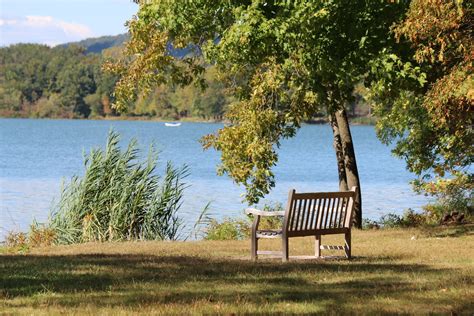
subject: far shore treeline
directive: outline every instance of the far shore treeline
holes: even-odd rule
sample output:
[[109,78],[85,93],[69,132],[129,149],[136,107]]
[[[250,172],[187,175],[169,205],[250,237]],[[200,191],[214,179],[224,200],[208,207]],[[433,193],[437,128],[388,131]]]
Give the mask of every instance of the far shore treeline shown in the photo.
[[[102,65],[106,59],[120,56],[124,43],[127,39],[126,34],[89,39],[79,42],[52,47],[38,44],[20,44],[0,48],[0,117],[47,118],[90,118],[94,119],[118,117],[152,119],[172,119],[221,120],[226,108],[233,100],[226,92],[213,67],[209,66],[206,75],[207,88],[204,90],[194,84],[185,87],[173,86],[159,86],[150,94],[139,97],[137,101],[129,107],[127,113],[117,113],[112,106],[114,100],[113,89],[117,80],[115,76],[102,71]],[[366,116],[369,108],[361,102],[353,104],[351,111],[352,116]],[[170,49],[170,54],[185,54],[187,51]],[[321,117],[326,116],[321,112]]]

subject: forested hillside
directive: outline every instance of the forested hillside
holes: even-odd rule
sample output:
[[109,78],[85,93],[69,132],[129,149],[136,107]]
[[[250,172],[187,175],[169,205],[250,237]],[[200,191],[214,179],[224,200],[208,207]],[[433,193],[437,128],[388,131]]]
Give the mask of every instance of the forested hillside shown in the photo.
[[[115,76],[102,72],[102,65],[106,58],[113,58],[120,55],[123,44],[127,37],[126,35],[117,35],[85,40],[77,43],[70,43],[52,48],[44,45],[32,44],[19,44],[0,48],[0,116],[5,117],[79,118],[95,118],[117,116],[111,106],[114,100],[113,90],[116,80]],[[226,106],[230,101],[225,95],[223,88],[212,69],[206,75],[209,87],[204,91],[192,85],[184,88],[160,86],[149,95],[140,97],[123,116],[139,116],[149,118],[178,119],[188,117],[203,119],[220,119]],[[170,54],[177,56],[186,55],[186,50],[174,50],[170,48]]]
[[92,115],[102,115],[111,113],[110,108],[111,92],[115,82],[114,77],[101,71],[101,55],[86,56],[83,48],[76,46],[51,48],[45,45],[29,44],[20,44],[0,49],[0,115],[5,116],[30,117],[60,117],[64,118],[85,117]]
[[[93,38],[74,43],[69,43],[51,48],[45,45],[33,44],[19,44],[0,48],[0,117],[69,118],[101,118],[118,116],[112,108],[114,100],[113,91],[117,78],[102,71],[102,66],[106,59],[121,57],[122,48],[128,37],[125,33],[121,35]],[[183,88],[178,86],[159,86],[149,94],[142,94],[135,103],[130,105],[127,113],[121,113],[120,116],[169,119],[194,118],[204,120],[220,120],[226,108],[233,100],[227,96],[221,78],[217,78],[217,72],[209,65],[205,75],[207,89],[203,90],[199,87],[192,85]],[[181,58],[189,54],[189,49],[173,49],[170,45],[168,49],[170,55]],[[365,115],[364,111],[356,113],[354,107],[350,113]]]

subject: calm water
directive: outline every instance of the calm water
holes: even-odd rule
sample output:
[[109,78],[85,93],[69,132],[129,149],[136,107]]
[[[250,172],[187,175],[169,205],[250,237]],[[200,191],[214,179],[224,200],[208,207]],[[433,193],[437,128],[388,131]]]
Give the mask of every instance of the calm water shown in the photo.
[[[215,172],[220,157],[216,151],[203,151],[197,140],[204,135],[216,131],[223,124],[184,123],[178,128],[165,127],[163,123],[135,121],[32,120],[22,119],[0,119],[0,238],[9,230],[25,230],[34,219],[42,222],[46,220],[53,201],[58,198],[62,179],[68,180],[73,174],[83,175],[83,153],[94,147],[103,146],[109,129],[113,128],[123,136],[123,144],[136,137],[144,150],[153,142],[161,152],[160,158],[162,170],[167,160],[172,160],[175,165],[188,164],[192,175],[186,181],[192,186],[187,190],[181,216],[191,225],[205,205],[211,200],[211,211],[217,218],[237,216],[241,215],[245,205],[241,203],[243,190],[226,177],[218,177]],[[402,213],[405,208],[418,209],[427,202],[425,197],[416,195],[412,192],[408,183],[414,176],[405,170],[404,162],[391,156],[389,148],[381,144],[376,138],[374,128],[369,126],[353,126],[352,130],[361,179],[364,217],[375,219],[389,212]],[[263,202],[285,202],[288,190],[293,187],[298,191],[325,191],[338,189],[336,164],[332,144],[332,134],[329,126],[305,125],[295,138],[282,142],[279,164],[275,170],[277,186]]]

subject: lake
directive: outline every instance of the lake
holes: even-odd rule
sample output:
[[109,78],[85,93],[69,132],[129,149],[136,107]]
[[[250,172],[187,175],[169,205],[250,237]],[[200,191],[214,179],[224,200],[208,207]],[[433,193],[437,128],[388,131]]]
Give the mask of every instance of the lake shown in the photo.
[[[207,203],[211,202],[210,213],[217,218],[242,216],[245,205],[242,201],[243,188],[236,185],[226,176],[220,177],[216,175],[216,167],[220,160],[219,153],[212,150],[204,151],[198,141],[203,136],[222,128],[222,124],[184,122],[180,127],[166,127],[162,122],[138,121],[49,120],[19,119],[0,119],[0,237],[5,236],[6,232],[26,230],[34,219],[40,222],[46,221],[51,207],[59,195],[62,180],[68,181],[72,175],[83,175],[83,154],[95,147],[104,147],[108,131],[112,128],[122,134],[122,144],[126,144],[131,138],[136,138],[144,150],[153,142],[159,150],[160,172],[164,170],[166,161],[171,160],[175,166],[186,164],[190,167],[191,175],[185,180],[190,186],[187,190],[181,214],[190,227]],[[405,169],[405,163],[391,155],[390,148],[380,143],[372,126],[351,126],[361,181],[363,204],[363,217],[376,219],[389,212],[400,214],[407,208],[418,210],[427,202],[427,198],[413,193],[408,182],[416,177]],[[279,153],[279,163],[275,169],[277,185],[261,204],[278,202],[285,203],[289,188],[294,188],[298,191],[323,191],[338,190],[338,180],[335,156],[332,144],[332,131],[328,125],[304,125],[295,138],[283,141]]]

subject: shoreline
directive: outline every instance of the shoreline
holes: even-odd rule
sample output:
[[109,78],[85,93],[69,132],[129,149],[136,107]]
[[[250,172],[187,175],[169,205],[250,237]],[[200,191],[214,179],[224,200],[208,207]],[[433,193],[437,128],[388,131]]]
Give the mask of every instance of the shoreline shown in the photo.
[[[8,116],[0,116],[0,119],[19,119],[42,120],[60,120],[83,121],[142,121],[147,122],[170,123],[179,123],[177,122],[186,123],[220,123],[224,124],[228,121],[222,120],[208,119],[210,120],[188,117],[190,118],[184,118],[177,120],[151,117],[129,116],[113,116],[103,117],[81,118],[43,117],[26,117],[20,116],[16,117]],[[357,126],[375,126],[377,119],[372,117],[355,117],[353,118],[349,118],[350,125]],[[303,124],[312,125],[325,125],[329,124],[329,121],[322,119],[314,119],[303,122]]]

